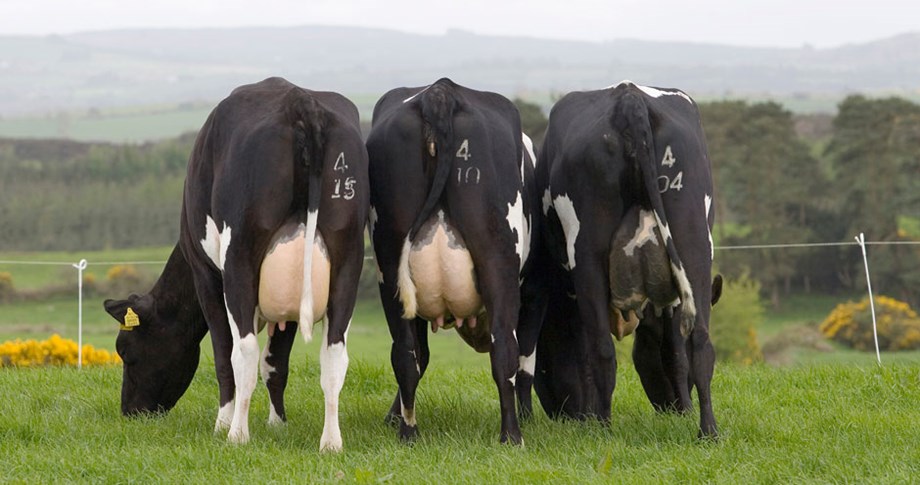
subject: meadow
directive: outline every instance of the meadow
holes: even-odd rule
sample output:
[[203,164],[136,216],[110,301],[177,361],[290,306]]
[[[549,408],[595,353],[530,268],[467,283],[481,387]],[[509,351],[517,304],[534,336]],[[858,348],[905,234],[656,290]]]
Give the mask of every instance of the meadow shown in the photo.
[[[389,364],[390,338],[377,301],[371,298],[359,302],[347,343],[351,364],[341,398],[340,411],[345,450],[342,454],[321,454],[317,449],[323,421],[323,398],[319,383],[317,326],[313,343],[295,343],[286,402],[289,422],[279,429],[267,426],[268,397],[261,385],[255,395],[250,420],[252,442],[236,447],[212,431],[217,408],[217,388],[209,339],[205,338],[199,370],[188,392],[168,416],[125,419],[118,414],[121,371],[119,367],[0,369],[0,387],[9,398],[0,401],[0,482],[19,483],[67,482],[167,482],[226,481],[384,483],[472,483],[710,482],[719,483],[837,482],[912,482],[920,471],[920,353],[883,353],[884,366],[876,366],[874,354],[835,349],[829,353],[803,349],[788,366],[717,364],[713,385],[714,407],[721,433],[719,441],[702,443],[695,438],[699,415],[656,414],[647,402],[629,358],[630,338],[617,344],[619,371],[610,426],[595,422],[559,422],[548,419],[535,399],[536,414],[522,426],[526,444],[522,449],[500,445],[497,395],[486,355],[473,352],[450,330],[431,335],[432,360],[418,393],[419,441],[410,447],[398,441],[395,430],[382,421],[397,388]],[[0,271],[12,272],[18,289],[37,290],[62,280],[73,287],[73,295],[0,305],[0,338],[46,338],[52,331],[76,339],[76,271],[62,266],[0,266]],[[767,315],[760,332],[767,336],[824,317],[836,298],[803,298]],[[101,309],[103,298],[126,296],[94,294],[84,304],[84,342],[112,350],[118,325]],[[0,259],[120,261],[165,259],[168,247],[124,252],[33,254],[0,254]],[[108,266],[92,266],[88,270],[103,279]],[[158,265],[140,267],[151,279],[159,270]]]

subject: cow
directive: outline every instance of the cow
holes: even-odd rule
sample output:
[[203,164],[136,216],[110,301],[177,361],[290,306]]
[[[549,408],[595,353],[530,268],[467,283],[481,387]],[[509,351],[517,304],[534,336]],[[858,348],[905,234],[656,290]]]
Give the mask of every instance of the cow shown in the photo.
[[[325,422],[319,449],[335,451],[343,446],[338,420],[338,398],[349,365],[345,339],[356,300],[358,280],[363,262],[363,234],[369,206],[366,151],[361,137],[356,106],[337,93],[306,90],[278,77],[237,88],[212,111],[197,138],[189,160],[181,213],[180,238],[157,283],[147,295],[105,301],[105,308],[122,326],[115,345],[123,361],[122,414],[170,410],[186,390],[197,367],[200,340],[210,330],[220,397],[215,432],[229,428],[228,441],[241,444],[249,441],[248,418],[250,403],[260,370],[271,396],[270,424],[285,421],[283,393],[287,380],[289,355],[298,323],[307,342],[312,338],[312,325],[321,318],[325,323],[320,353],[321,383],[325,399]],[[261,357],[256,335],[268,321],[269,338]]]
[[521,132],[520,116],[512,103],[498,94],[473,90],[443,78],[428,86],[392,89],[377,102],[367,142],[371,191],[369,230],[377,263],[380,295],[392,339],[391,362],[399,389],[388,415],[402,441],[413,441],[418,435],[414,394],[430,360],[426,329],[455,328],[462,338],[479,352],[489,352],[493,378],[498,388],[501,412],[500,442],[523,443],[515,406],[515,380],[533,378],[537,332],[518,329],[522,281],[533,266],[528,261],[533,223],[532,212],[539,201],[532,187],[534,158],[531,141]]
[[626,81],[606,89],[569,93],[554,105],[536,171],[537,190],[542,194],[545,248],[553,267],[543,273],[551,280],[543,285],[548,305],[539,342],[534,387],[549,416],[594,417],[609,422],[616,369],[615,350],[610,334],[619,339],[635,331],[633,360],[647,395],[655,409],[687,411],[691,408],[690,387],[696,386],[700,407],[700,436],[714,437],[718,434],[709,393],[715,358],[708,331],[710,309],[721,289],[721,277],[710,283],[713,252],[711,229],[713,222],[711,169],[698,109],[692,99],[680,90],[642,86]]

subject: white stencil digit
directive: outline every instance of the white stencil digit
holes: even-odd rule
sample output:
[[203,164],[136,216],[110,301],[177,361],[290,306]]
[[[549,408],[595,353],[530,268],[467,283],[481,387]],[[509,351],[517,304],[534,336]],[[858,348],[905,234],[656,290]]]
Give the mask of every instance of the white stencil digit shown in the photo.
[[684,172],[680,171],[669,185],[669,189],[674,189],[678,191],[682,190],[682,177],[683,173]]
[[469,143],[468,139],[464,139],[461,145],[456,153],[456,158],[461,158],[466,161],[470,158],[471,155],[469,149]]
[[670,168],[676,163],[676,159],[673,155],[672,149],[670,145],[667,145],[664,156],[661,162],[662,165]]
[[357,180],[353,177],[348,177],[345,181],[345,192],[343,198],[346,200],[350,200],[354,198],[355,194],[354,186]]
[[345,159],[344,152],[341,152],[338,156],[334,165],[334,170],[336,171],[345,172],[349,166],[345,163]]

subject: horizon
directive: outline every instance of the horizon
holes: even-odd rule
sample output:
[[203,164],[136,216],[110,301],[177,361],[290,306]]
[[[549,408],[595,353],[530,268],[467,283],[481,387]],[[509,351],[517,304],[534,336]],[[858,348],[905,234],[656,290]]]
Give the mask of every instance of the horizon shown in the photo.
[[879,0],[870,5],[820,0],[805,2],[790,0],[735,2],[723,0],[705,0],[689,5],[679,0],[659,0],[652,8],[637,0],[570,0],[563,9],[548,0],[514,0],[498,3],[487,0],[471,0],[463,5],[433,5],[416,0],[392,0],[384,4],[370,0],[316,0],[307,4],[294,0],[265,0],[255,9],[245,0],[200,0],[192,4],[179,0],[164,0],[155,3],[108,0],[88,0],[75,4],[49,0],[8,0],[0,4],[0,35],[19,36],[62,36],[113,30],[164,29],[286,28],[315,26],[376,28],[421,35],[448,35],[452,29],[484,36],[520,37],[591,42],[630,40],[654,42],[674,42],[762,48],[810,48],[822,49],[865,43],[920,31],[920,3],[897,0]]

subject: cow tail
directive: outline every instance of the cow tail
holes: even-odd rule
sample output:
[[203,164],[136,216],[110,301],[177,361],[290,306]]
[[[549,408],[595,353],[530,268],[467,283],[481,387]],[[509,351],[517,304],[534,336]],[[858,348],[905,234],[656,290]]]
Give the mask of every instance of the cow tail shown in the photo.
[[445,78],[434,83],[422,93],[418,100],[425,129],[425,153],[435,158],[434,177],[429,191],[421,210],[416,216],[404,241],[398,274],[398,284],[400,300],[403,304],[404,318],[410,319],[416,317],[417,307],[415,286],[412,280],[408,262],[411,244],[424,222],[430,217],[441,198],[449,177],[452,165],[451,150],[453,143],[453,117],[459,106],[458,101],[453,90],[453,83]]
[[672,275],[677,285],[681,300],[673,302],[681,305],[681,316],[680,327],[683,337],[689,336],[693,329],[697,312],[691,286],[671,235],[661,194],[658,188],[658,164],[655,156],[651,125],[647,107],[638,93],[629,92],[624,95],[614,118],[626,121],[625,131],[628,157],[633,159],[639,172],[659,229],[665,244],[670,263]]
[[325,134],[328,122],[328,114],[311,95],[303,93],[287,105],[294,111],[294,128],[297,152],[307,179],[306,218],[304,233],[304,252],[303,279],[300,312],[300,323],[304,340],[308,343],[312,338],[312,330],[314,321],[312,281],[312,267],[313,243],[316,237],[316,230],[322,187],[322,177],[325,154]]

